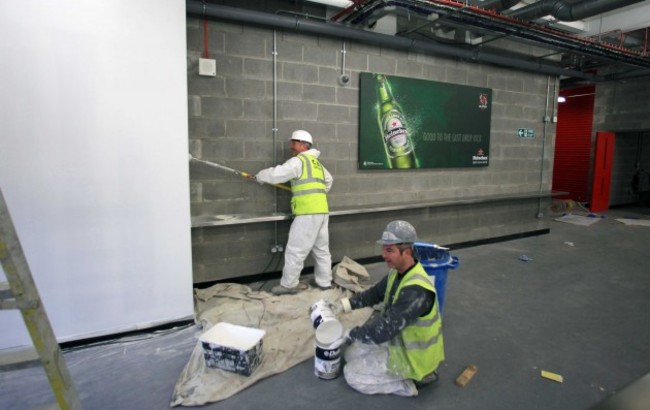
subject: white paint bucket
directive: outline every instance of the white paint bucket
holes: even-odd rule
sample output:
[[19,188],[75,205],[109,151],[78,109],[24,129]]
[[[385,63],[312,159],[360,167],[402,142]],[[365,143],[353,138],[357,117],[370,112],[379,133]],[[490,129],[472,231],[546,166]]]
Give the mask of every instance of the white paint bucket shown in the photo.
[[315,367],[314,372],[317,377],[328,380],[336,378],[340,374],[341,366],[341,348],[343,341],[343,326],[331,309],[329,303],[323,300],[319,300],[310,307],[310,316],[315,332]]
[[323,345],[330,345],[343,336],[343,327],[330,307],[329,303],[323,300],[320,300],[313,304],[310,309],[310,316],[313,326],[315,329],[315,338]]
[[332,343],[326,344],[320,343],[316,337],[314,364],[314,372],[316,376],[322,379],[329,380],[337,378],[341,371],[341,347],[343,343],[343,338],[340,338]]

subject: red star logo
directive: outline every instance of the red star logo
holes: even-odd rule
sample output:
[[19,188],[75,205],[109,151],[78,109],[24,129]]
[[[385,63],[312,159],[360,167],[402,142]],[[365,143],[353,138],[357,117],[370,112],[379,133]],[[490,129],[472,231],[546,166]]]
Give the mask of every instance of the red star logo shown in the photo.
[[478,155],[482,156],[484,153],[485,152],[481,149],[478,150]]

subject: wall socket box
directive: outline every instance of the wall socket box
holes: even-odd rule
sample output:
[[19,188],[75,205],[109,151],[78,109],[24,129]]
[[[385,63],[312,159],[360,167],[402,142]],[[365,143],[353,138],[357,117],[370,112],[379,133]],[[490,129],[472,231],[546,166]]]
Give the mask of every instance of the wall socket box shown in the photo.
[[199,75],[206,76],[216,76],[216,60],[212,59],[209,59],[199,58]]

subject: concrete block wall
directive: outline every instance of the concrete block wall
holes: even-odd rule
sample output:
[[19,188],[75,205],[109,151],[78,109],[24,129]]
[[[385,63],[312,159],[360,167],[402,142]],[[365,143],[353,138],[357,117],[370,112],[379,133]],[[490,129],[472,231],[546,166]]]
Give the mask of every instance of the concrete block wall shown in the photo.
[[594,104],[594,119],[593,126],[594,134],[598,131],[613,131],[617,132],[646,130],[650,130],[650,95],[646,92],[650,86],[650,77],[639,78],[619,81],[602,82],[596,83],[596,92]]
[[[639,203],[645,200],[645,193],[642,198],[639,194],[634,191],[632,182],[637,170],[637,162],[641,169],[650,172],[650,130],[646,131],[631,131],[617,132],[615,137],[614,154],[611,176],[610,197],[609,206],[619,206]],[[640,190],[648,190],[648,184],[643,182],[647,180],[643,178],[640,182]]]
[[[646,91],[650,86],[650,77],[620,81],[602,82],[596,84],[596,93],[594,103],[594,113],[592,146],[595,146],[596,131],[608,131],[616,133],[610,195],[610,206],[636,203],[640,198],[632,192],[631,186],[632,178],[636,170],[635,165],[638,160],[644,170],[650,171],[650,157],[647,153],[650,148],[650,97]],[[639,139],[641,139],[642,154],[638,157]]]
[[[345,70],[352,78],[349,87],[340,86],[342,40],[279,31],[275,33],[277,48],[277,135],[273,130],[273,30],[217,21],[209,22],[209,56],[217,61],[217,77],[198,76],[198,60],[203,50],[203,21],[187,17],[188,63],[189,150],[196,157],[252,172],[283,162],[289,157],[288,138],[294,129],[307,129],[313,134],[323,162],[336,179],[329,197],[331,210],[353,208],[361,210],[381,205],[530,192],[550,189],[555,125],[547,123],[545,139],[543,118],[554,106],[553,96],[546,96],[557,79],[546,76],[445,58],[346,42]],[[357,169],[359,78],[360,72],[380,72],[392,75],[490,88],[493,92],[489,167],[474,169],[427,169],[396,172],[361,171]],[[536,217],[541,206],[538,200],[517,200],[476,205],[418,209],[386,213],[367,213],[330,217],[330,239],[334,262],[346,255],[353,258],[367,258],[375,255],[374,241],[388,221],[399,218],[413,221],[422,238],[441,244],[455,244],[548,229],[548,223]],[[285,243],[290,221],[193,228],[194,272],[196,283],[276,271],[282,268],[281,255],[270,254],[271,245]],[[190,168],[192,215],[237,214],[267,215],[289,211],[289,194],[268,186],[262,186],[214,169],[193,164]],[[537,135],[532,140],[517,137],[517,128],[533,128]]]

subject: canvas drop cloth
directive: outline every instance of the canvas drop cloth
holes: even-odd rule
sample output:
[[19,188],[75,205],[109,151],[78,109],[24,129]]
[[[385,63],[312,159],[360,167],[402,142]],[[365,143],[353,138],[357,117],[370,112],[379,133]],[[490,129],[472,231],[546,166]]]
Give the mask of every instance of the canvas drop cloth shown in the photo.
[[[249,286],[231,283],[215,285],[206,289],[196,289],[195,294],[197,320],[205,331],[218,322],[224,322],[263,329],[267,332],[263,339],[263,347],[264,357],[259,367],[249,377],[218,369],[208,368],[205,364],[202,345],[198,341],[187,364],[181,373],[174,389],[170,406],[194,406],[224,400],[260,380],[282,372],[314,356],[314,331],[309,315],[309,307],[318,300],[323,299],[335,300],[351,296],[352,292],[347,289],[337,287],[326,291],[310,288],[293,295],[276,296],[264,291],[254,291]],[[345,328],[356,326],[365,322],[372,312],[369,307],[344,314],[339,317]],[[345,287],[359,286],[359,279],[347,277],[345,281],[352,282]],[[357,270],[356,262],[348,259],[347,264]],[[354,272],[345,270],[348,275],[356,276]],[[366,283],[367,276],[360,281]]]
[[555,219],[556,221],[568,223],[576,225],[585,226],[589,226],[601,220],[601,218],[595,217],[590,217],[579,215],[572,214],[568,214],[561,217]]
[[618,221],[626,225],[643,226],[650,227],[650,220],[646,219],[630,218],[617,218],[616,221]]

